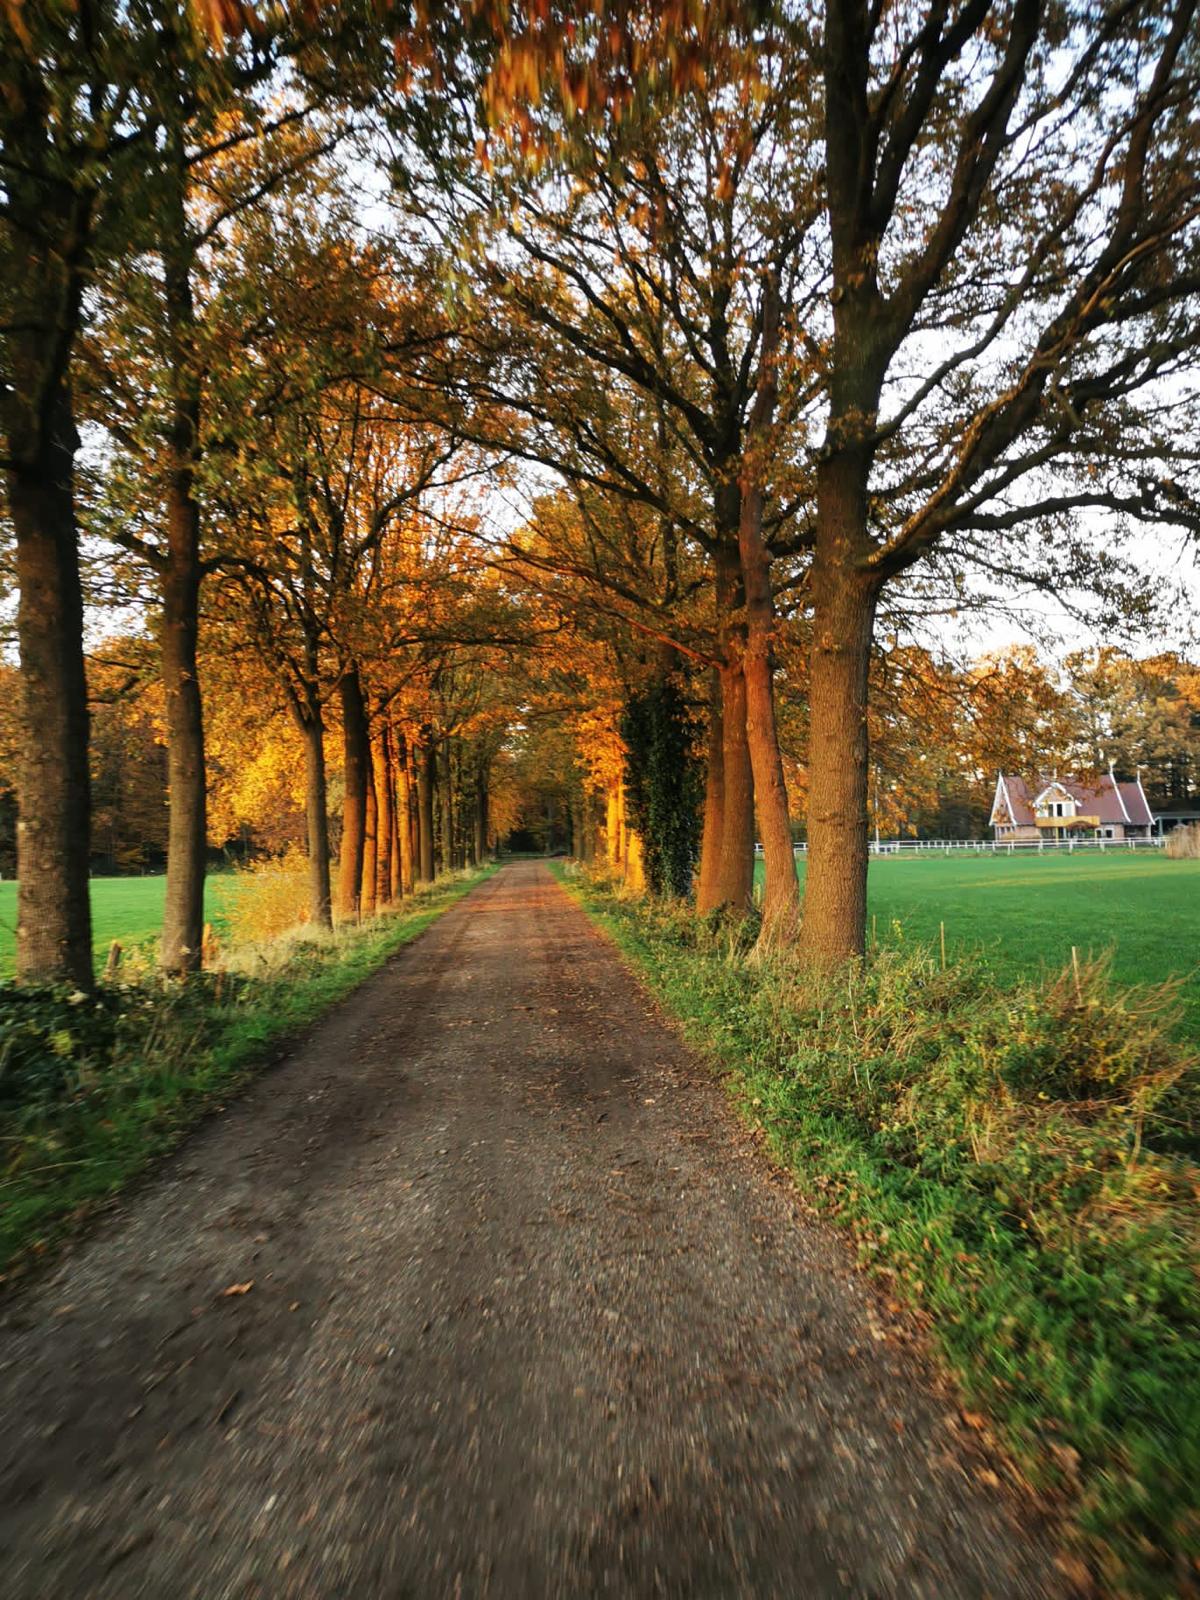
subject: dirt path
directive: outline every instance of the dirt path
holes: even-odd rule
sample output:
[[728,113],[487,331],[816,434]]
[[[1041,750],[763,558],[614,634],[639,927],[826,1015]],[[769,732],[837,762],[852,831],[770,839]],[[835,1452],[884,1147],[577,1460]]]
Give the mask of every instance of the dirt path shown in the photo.
[[305,1047],[190,1141],[164,1172],[53,1275],[4,1308],[0,1322],[0,1565],[7,1600],[121,1596],[326,1600],[489,1595],[1002,1597],[1063,1593],[1048,1552],[945,1426],[950,1406],[905,1342],[893,1339],[840,1241],[808,1219],[735,1122],[719,1091],[542,866],[515,864],[459,904],[311,1036]]

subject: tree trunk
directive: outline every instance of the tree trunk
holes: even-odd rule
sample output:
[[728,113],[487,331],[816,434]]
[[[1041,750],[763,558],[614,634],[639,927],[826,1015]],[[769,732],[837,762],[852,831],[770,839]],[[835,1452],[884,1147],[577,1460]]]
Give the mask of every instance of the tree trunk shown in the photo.
[[373,767],[375,782],[377,825],[377,864],[376,897],[377,906],[381,908],[390,903],[399,891],[394,886],[399,871],[393,867],[393,853],[396,831],[394,777],[391,732],[385,721],[376,740],[373,758]]
[[200,580],[200,513],[192,489],[193,467],[180,458],[172,471],[167,493],[168,555],[160,580],[162,607],[160,655],[165,698],[169,811],[166,885],[160,961],[164,971],[177,975],[199,970],[202,958],[206,856],[206,778],[203,715],[197,663]]
[[[725,542],[718,550],[715,563],[715,594],[719,654],[722,751],[722,833],[716,904],[741,913],[752,905],[754,862],[754,785],[747,738],[746,686],[743,668],[745,625],[740,615],[743,602],[742,578],[736,545]],[[718,507],[718,517],[727,522],[732,514],[728,505]]]
[[318,927],[331,928],[333,924],[330,870],[330,851],[323,721],[320,706],[313,695],[305,714],[297,717],[304,741],[306,788],[305,808],[307,853],[309,865],[309,919]]
[[763,538],[764,489],[763,479],[778,396],[776,367],[780,330],[779,290],[773,274],[768,274],[763,285],[763,326],[756,394],[748,427],[738,529],[738,543],[745,607],[746,626],[743,665],[746,695],[747,739],[753,775],[755,805],[764,848],[765,883],[760,948],[793,936],[798,919],[799,895],[787,797],[774,703],[772,650],[775,620],[769,554]]
[[444,874],[450,874],[454,868],[454,819],[455,813],[452,776],[452,767],[450,743],[448,738],[442,741],[439,764],[439,782],[441,809],[441,832],[440,871]]
[[433,883],[435,875],[434,833],[434,818],[435,750],[431,740],[426,738],[419,753],[417,786],[418,794],[419,882]]
[[375,765],[371,743],[368,736],[367,749],[367,768],[365,776],[365,805],[362,877],[360,895],[360,911],[363,918],[369,918],[375,915],[377,908],[377,887],[379,824],[379,814]]
[[399,895],[411,895],[414,887],[414,870],[412,799],[412,788],[410,772],[411,757],[407,741],[401,732],[396,737],[396,804],[397,846],[394,868],[399,867]]
[[619,868],[621,857],[619,790],[617,784],[610,780],[606,793],[606,811],[605,834],[606,857],[609,868],[615,873]]
[[[774,619],[768,560],[758,528],[754,528],[743,538],[743,568],[746,591],[747,639],[743,664],[746,699],[746,733],[753,774],[755,804],[764,847],[765,884],[760,945],[765,947],[794,935],[799,917],[799,894],[787,796],[775,714],[771,655]],[[754,517],[755,492],[747,496],[742,522]]]
[[77,440],[67,385],[60,379],[48,397],[41,443],[31,460],[19,461],[6,472],[8,510],[16,537],[22,726],[17,837],[18,903],[16,973],[23,982],[69,981],[88,991],[94,985],[88,873],[90,841],[90,792],[87,695],[83,650],[83,612],[74,503],[74,456]]
[[197,665],[201,576],[201,514],[194,487],[200,437],[201,389],[194,351],[195,316],[191,277],[192,243],[187,214],[188,171],[178,122],[168,132],[170,188],[166,196],[161,247],[170,372],[171,411],[166,499],[167,524],[166,559],[160,582],[162,601],[161,665],[165,697],[168,764],[168,852],[160,963],[167,973],[182,974],[198,970],[202,962],[206,852],[206,780],[203,712]]
[[345,922],[358,922],[361,910],[360,901],[365,841],[367,797],[370,763],[368,728],[361,682],[357,669],[352,667],[340,678],[339,691],[342,714],[344,759],[344,788],[343,826],[339,867],[339,918]]
[[826,968],[863,953],[865,944],[868,849],[868,674],[878,587],[872,575],[852,556],[865,524],[865,498],[844,461],[823,477],[812,577],[812,642],[810,654],[810,719],[808,853],[801,944],[807,961]]
[[486,859],[488,843],[488,774],[486,765],[481,761],[476,770],[473,824],[476,860],[481,866]]
[[710,691],[705,794],[701,853],[697,893],[697,910],[707,914],[720,904],[721,853],[723,840],[724,788],[723,728],[720,673],[715,667],[710,674]]

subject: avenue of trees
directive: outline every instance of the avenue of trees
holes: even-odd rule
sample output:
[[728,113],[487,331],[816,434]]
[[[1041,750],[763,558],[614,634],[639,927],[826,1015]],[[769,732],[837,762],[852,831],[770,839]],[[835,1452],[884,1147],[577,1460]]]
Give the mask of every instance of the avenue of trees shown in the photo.
[[[1194,0],[765,0],[745,5],[259,5],[227,0],[0,0],[0,586],[13,594],[17,662],[4,656],[0,738],[15,757],[19,977],[92,983],[89,865],[166,854],[165,970],[185,974],[200,963],[207,850],[243,832],[265,849],[303,837],[315,923],[366,915],[441,869],[478,859],[508,827],[610,862],[707,913],[750,906],[756,836],[766,856],[762,936],[824,967],[863,951],[868,833],[969,808],[995,765],[1142,765],[1165,798],[1196,794],[1196,670],[1183,659],[1093,652],[1051,672],[1030,655],[954,669],[920,643],[922,622],[944,612],[1052,591],[1106,632],[1145,622],[1157,601],[1141,550],[1199,534],[1200,33]],[[803,905],[792,858],[798,822],[810,844]]]

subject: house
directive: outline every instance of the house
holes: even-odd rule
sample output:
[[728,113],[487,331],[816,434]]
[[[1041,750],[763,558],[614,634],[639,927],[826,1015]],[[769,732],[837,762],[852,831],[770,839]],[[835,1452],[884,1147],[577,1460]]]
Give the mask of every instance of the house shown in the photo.
[[998,842],[1024,842],[1042,839],[1058,841],[1074,838],[1122,841],[1153,836],[1156,823],[1140,781],[1118,781],[1111,770],[1090,782],[1057,778],[1032,780],[999,774],[989,823]]

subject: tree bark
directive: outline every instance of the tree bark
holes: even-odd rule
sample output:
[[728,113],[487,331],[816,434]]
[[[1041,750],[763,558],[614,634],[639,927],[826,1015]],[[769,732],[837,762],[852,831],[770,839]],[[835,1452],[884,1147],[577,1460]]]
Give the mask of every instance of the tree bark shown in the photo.
[[370,763],[368,729],[361,681],[357,668],[349,668],[339,682],[343,735],[345,787],[341,849],[339,864],[339,918],[344,922],[358,922],[361,912],[360,896],[364,857],[367,797]]
[[434,824],[435,749],[430,738],[426,735],[419,753],[417,785],[418,798],[419,882],[432,883],[435,877]]
[[615,781],[610,781],[606,790],[605,833],[605,850],[608,867],[615,873],[619,868],[621,857],[619,790]]
[[705,794],[700,864],[696,898],[698,911],[704,915],[720,905],[721,858],[724,822],[724,778],[723,727],[720,672],[714,667],[710,674],[710,687]]
[[439,762],[439,782],[441,813],[440,870],[443,874],[450,874],[454,868],[454,830],[455,812],[452,773],[452,761],[449,737],[442,741]]
[[381,908],[387,905],[395,896],[393,865],[393,852],[396,830],[394,780],[391,732],[385,720],[376,739],[373,757],[373,768],[375,784],[377,824],[377,851],[376,904]]
[[865,476],[844,458],[830,463],[819,475],[818,531],[812,573],[813,616],[810,661],[810,717],[808,855],[801,944],[806,961],[826,969],[865,950],[869,763],[867,713],[868,675],[878,588],[873,575],[860,558],[865,529]]
[[379,843],[379,815],[377,782],[371,740],[367,739],[367,768],[365,776],[365,801],[363,858],[360,898],[360,913],[364,919],[375,915],[377,908],[377,882]]
[[745,651],[743,658],[747,714],[746,734],[753,774],[755,805],[764,848],[765,883],[760,947],[793,936],[799,915],[799,894],[787,796],[774,704],[772,654],[775,618],[769,555],[762,533],[764,507],[763,456],[769,444],[777,400],[776,362],[779,342],[779,299],[775,279],[769,275],[764,285],[763,331],[758,386],[747,435],[748,476],[742,485],[738,538],[746,617]]
[[70,982],[88,991],[94,983],[88,873],[90,841],[90,781],[88,759],[88,711],[83,649],[83,611],[74,500],[74,455],[78,444],[67,381],[59,378],[48,397],[40,440],[30,459],[19,460],[6,471],[7,508],[15,531],[19,596],[17,621],[21,668],[22,743],[17,834],[18,908],[16,973],[25,982]]
[[482,759],[476,768],[473,826],[476,863],[482,865],[486,858],[488,843],[488,770]]
[[741,912],[752,905],[754,861],[754,785],[747,736],[747,707],[743,657],[745,646],[745,625],[740,614],[743,600],[740,564],[736,548],[726,545],[719,550],[716,562],[716,597],[719,647],[722,750],[722,834],[716,905]]
[[394,868],[399,870],[399,892],[400,896],[412,894],[414,885],[413,821],[412,814],[411,756],[405,736],[401,733],[396,733],[396,802],[397,846]]
[[318,927],[331,928],[333,924],[326,770],[323,721],[319,702],[306,706],[304,714],[297,715],[304,742],[306,789],[305,805],[307,854],[309,865],[309,919]]
[[194,489],[200,437],[201,389],[194,353],[195,313],[190,273],[192,249],[186,208],[187,168],[178,126],[169,133],[169,190],[163,216],[162,261],[170,369],[169,465],[166,486],[167,531],[165,561],[160,576],[162,608],[160,655],[165,698],[168,775],[168,842],[166,883],[160,961],[165,972],[179,975],[198,970],[202,962],[206,852],[206,779],[203,711],[197,662],[201,576],[201,513]]

